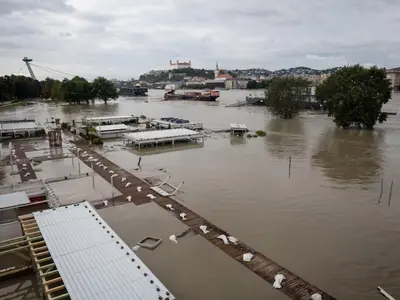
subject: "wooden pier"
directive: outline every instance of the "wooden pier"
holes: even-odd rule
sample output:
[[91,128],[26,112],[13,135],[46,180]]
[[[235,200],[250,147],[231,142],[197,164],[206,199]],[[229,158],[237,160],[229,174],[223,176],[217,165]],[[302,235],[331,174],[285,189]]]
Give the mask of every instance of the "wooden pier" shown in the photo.
[[[117,177],[113,177],[113,186],[120,191],[122,195],[112,199],[118,203],[127,203],[127,197],[131,196],[131,202],[137,205],[145,204],[151,201],[156,203],[162,208],[166,210],[190,228],[196,233],[204,237],[205,239],[218,248],[272,285],[275,281],[275,277],[278,273],[282,274],[286,278],[283,282],[280,291],[292,299],[305,300],[311,299],[311,296],[316,293],[321,295],[323,300],[335,300],[335,298],[291,272],[287,269],[265,256],[249,246],[239,241],[235,244],[232,243],[226,244],[217,236],[224,235],[228,237],[231,235],[192,211],[172,198],[160,196],[150,189],[149,185],[142,180],[112,162],[85,145],[79,145],[79,157],[84,163],[90,167],[93,163],[87,158],[91,157],[105,166],[94,165],[94,169],[101,177],[110,182],[112,174],[117,174]],[[245,262],[242,255],[249,253],[255,255],[249,262]],[[204,224],[210,232],[206,234],[198,227]],[[186,214],[185,221],[181,217],[182,212]],[[78,150],[76,149],[71,151],[78,156]],[[152,194],[156,198],[150,199],[147,195]],[[174,210],[169,209],[166,205],[171,205]],[[141,191],[136,190],[139,185],[141,187]],[[126,186],[129,181],[131,186]],[[122,181],[123,176],[126,180]],[[84,157],[81,156],[85,153]]]
[[28,162],[26,162],[28,159],[26,155],[22,145],[19,142],[11,144],[13,145],[13,150],[15,150],[15,154],[16,158],[12,156],[12,163],[16,163],[19,173],[22,182],[26,182],[30,180],[31,179],[37,179],[37,177],[33,169],[31,164]]

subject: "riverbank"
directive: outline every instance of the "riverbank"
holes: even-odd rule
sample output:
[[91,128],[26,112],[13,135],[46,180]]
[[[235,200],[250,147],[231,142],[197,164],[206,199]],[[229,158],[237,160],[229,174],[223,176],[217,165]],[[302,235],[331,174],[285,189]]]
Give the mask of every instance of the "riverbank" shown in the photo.
[[1,105],[0,106],[0,110],[4,110],[12,108],[16,108],[22,106],[34,105],[36,103],[33,101],[17,101],[15,102],[5,103]]

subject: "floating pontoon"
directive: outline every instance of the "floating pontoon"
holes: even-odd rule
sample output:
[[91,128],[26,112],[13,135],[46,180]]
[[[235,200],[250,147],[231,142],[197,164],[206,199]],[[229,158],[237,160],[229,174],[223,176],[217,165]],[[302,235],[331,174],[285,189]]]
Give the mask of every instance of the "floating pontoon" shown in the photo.
[[123,134],[123,140],[124,144],[130,144],[133,146],[137,146],[139,147],[149,145],[167,144],[171,143],[188,141],[186,142],[198,142],[199,139],[203,144],[204,140],[204,134],[192,130],[180,128],[182,129],[174,129],[151,131],[145,131],[133,133]]
[[82,118],[82,123],[87,126],[92,125],[101,125],[122,124],[131,124],[138,123],[138,117],[132,115],[130,116],[113,116],[93,117],[86,117]]
[[154,119],[150,121],[150,124],[157,127],[158,128],[163,129],[167,129],[184,128],[194,130],[202,130],[203,128],[203,124],[198,122],[191,122],[187,120],[177,118],[169,117],[165,117],[158,119]]
[[35,121],[30,120],[28,121],[11,121],[9,122],[5,121],[0,123],[0,138],[2,139],[6,137],[11,138],[26,137],[30,137],[44,135],[45,133],[44,129],[38,125]]
[[112,125],[108,125],[96,126],[94,129],[96,130],[95,135],[101,138],[113,138],[122,137],[123,134],[126,133],[137,131],[137,129],[133,127],[125,125],[126,124],[116,124]]

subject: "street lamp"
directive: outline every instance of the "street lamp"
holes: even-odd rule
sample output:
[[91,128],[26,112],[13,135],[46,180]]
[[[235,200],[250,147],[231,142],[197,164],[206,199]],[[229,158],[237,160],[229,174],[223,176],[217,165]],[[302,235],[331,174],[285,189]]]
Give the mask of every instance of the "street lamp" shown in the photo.
[[78,168],[79,176],[81,174],[80,165],[80,159],[79,152],[82,150],[80,149],[77,150],[78,162]]

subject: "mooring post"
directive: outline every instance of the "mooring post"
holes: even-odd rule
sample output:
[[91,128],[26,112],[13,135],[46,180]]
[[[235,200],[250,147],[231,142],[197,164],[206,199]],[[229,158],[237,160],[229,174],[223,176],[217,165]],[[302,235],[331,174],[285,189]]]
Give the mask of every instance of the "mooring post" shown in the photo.
[[112,199],[114,199],[114,193],[113,178],[115,177],[111,177],[111,190],[112,188],[111,195]]
[[383,178],[381,178],[381,184],[380,195],[378,201],[379,204],[380,202],[382,197],[383,191]]
[[142,158],[143,157],[139,157],[138,164],[136,165],[140,166]]
[[289,156],[289,178],[290,180],[291,170],[291,156]]
[[392,192],[393,185],[393,181],[392,179],[390,189],[388,202],[388,206],[390,206],[391,202]]
[[79,149],[77,150],[78,164],[78,170],[79,174],[81,174],[80,167],[80,158],[79,153],[81,149]]

